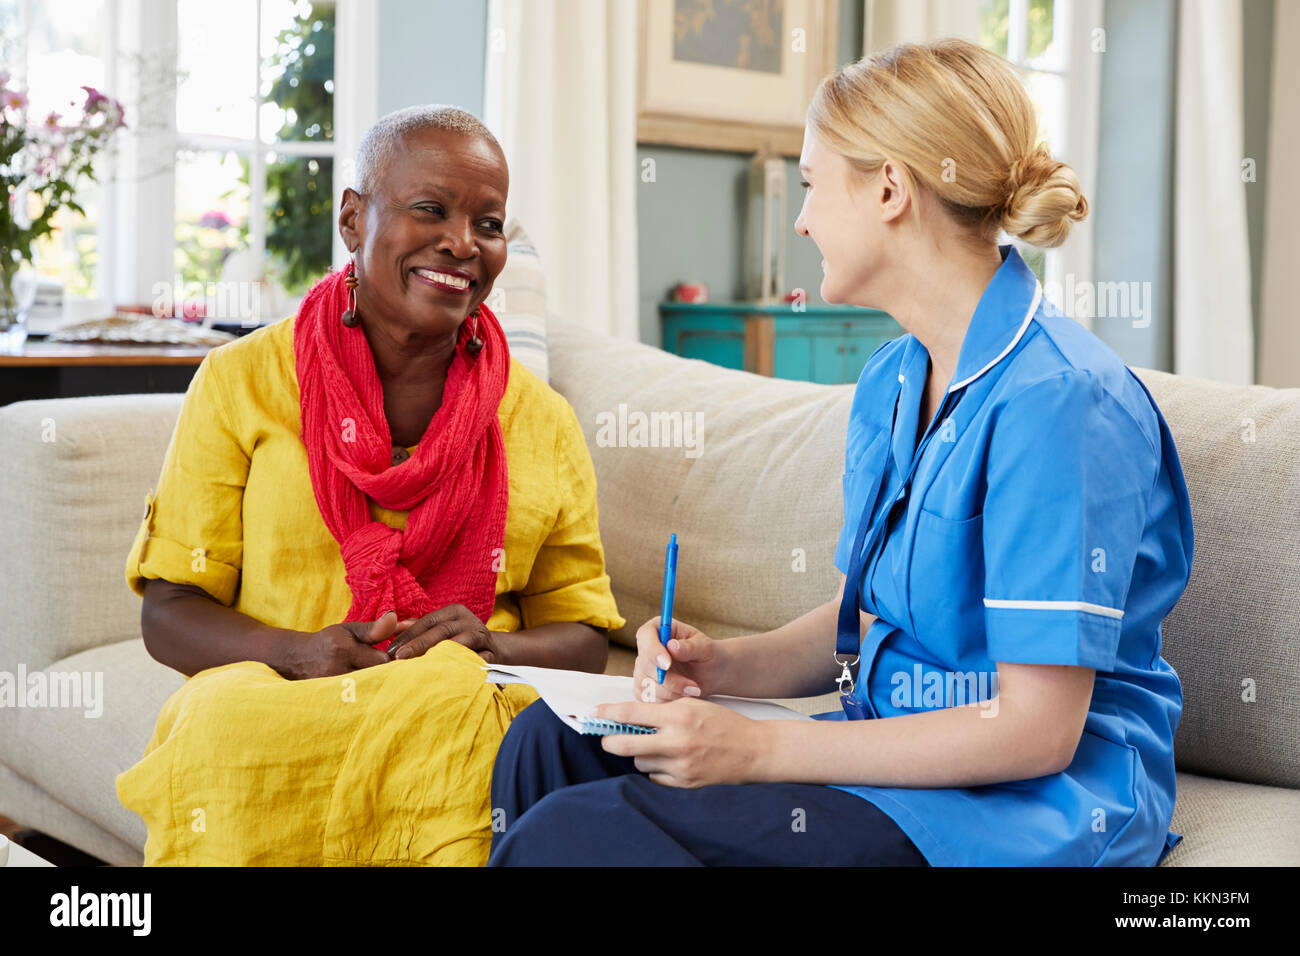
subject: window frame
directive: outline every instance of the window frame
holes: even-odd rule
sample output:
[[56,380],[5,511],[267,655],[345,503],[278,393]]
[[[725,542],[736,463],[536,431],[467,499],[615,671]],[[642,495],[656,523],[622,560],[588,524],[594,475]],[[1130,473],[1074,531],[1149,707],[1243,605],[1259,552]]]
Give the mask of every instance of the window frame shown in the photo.
[[[171,287],[175,277],[175,163],[180,150],[231,151],[250,156],[250,248],[264,259],[267,224],[265,208],[266,153],[334,159],[331,205],[336,216],[343,186],[351,182],[355,152],[361,137],[377,118],[378,5],[366,0],[334,0],[336,36],[348,36],[348,43],[336,43],[333,101],[334,140],[267,143],[260,138],[262,0],[256,0],[257,17],[252,25],[259,39],[253,131],[249,139],[203,134],[180,134],[176,124],[176,69],[178,65],[177,3],[146,0],[102,0],[104,90],[128,105],[128,129],[118,136],[115,148],[97,156],[96,185],[98,206],[96,299],[65,296],[64,316],[73,319],[98,315],[122,305],[148,304],[156,300],[160,284]],[[14,76],[26,85],[33,8],[39,0],[16,0],[20,15]],[[143,70],[162,67],[170,63],[170,84],[147,92]],[[332,244],[332,265],[345,261],[348,253],[335,229]],[[141,65],[143,56],[153,59],[152,67]]]
[[[339,169],[338,140],[268,142],[262,139],[261,108],[266,101],[261,90],[265,67],[261,46],[263,15],[263,0],[254,0],[255,13],[254,25],[257,44],[254,68],[256,78],[253,100],[253,137],[235,137],[213,134],[176,132],[175,149],[177,162],[182,151],[203,152],[229,152],[249,158],[249,250],[260,262],[266,258],[267,219],[265,214],[267,153],[307,158],[330,158],[334,169]],[[331,208],[336,218],[338,208],[338,191],[331,182]],[[337,35],[338,0],[331,0],[335,6],[335,31]],[[336,75],[333,81],[336,93],[339,86]],[[336,103],[333,111],[337,121],[339,111]],[[175,245],[173,224],[173,256]]]
[[[1006,58],[1024,79],[1028,73],[1042,73],[1063,78],[1062,143],[1052,143],[1053,156],[1069,163],[1078,176],[1085,197],[1094,198],[1099,147],[1100,57],[1090,49],[1093,29],[1104,29],[1104,0],[1053,0],[1053,47],[1057,50],[1055,63],[1026,57],[1030,0],[1009,0]],[[1082,222],[1073,224],[1065,244],[1044,251],[1044,291],[1060,292],[1056,304],[1090,330],[1093,316],[1073,314],[1072,303],[1065,301],[1070,290],[1093,281],[1093,231],[1091,215]],[[1024,244],[1011,239],[1023,251]]]

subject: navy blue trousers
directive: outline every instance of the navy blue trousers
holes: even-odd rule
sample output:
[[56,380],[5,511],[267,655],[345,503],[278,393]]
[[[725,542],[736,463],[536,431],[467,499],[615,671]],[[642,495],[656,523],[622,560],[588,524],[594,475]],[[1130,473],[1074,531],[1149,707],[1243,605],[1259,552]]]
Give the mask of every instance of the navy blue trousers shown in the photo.
[[538,700],[520,713],[506,733],[496,759],[491,789],[494,829],[489,865],[725,865],[926,866],[928,862],[893,820],[867,800],[826,786],[805,784],[717,785],[687,789],[657,784],[635,769],[634,759],[606,753],[599,737],[578,734],[557,718],[546,704]]

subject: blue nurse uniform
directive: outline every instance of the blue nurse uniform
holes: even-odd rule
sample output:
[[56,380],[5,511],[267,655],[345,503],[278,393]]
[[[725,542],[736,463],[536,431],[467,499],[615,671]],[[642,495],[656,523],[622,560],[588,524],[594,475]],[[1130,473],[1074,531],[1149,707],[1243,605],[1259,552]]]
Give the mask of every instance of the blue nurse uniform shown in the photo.
[[[1187,490],[1172,436],[1149,391],[1110,348],[1043,298],[1040,284],[1013,246],[1001,246],[1002,263],[980,300],[962,345],[955,373],[916,462],[918,419],[929,366],[928,352],[911,333],[885,343],[872,354],[861,374],[852,403],[843,480],[845,519],[834,564],[847,575],[856,533],[866,511],[886,529],[864,548],[865,572],[857,587],[860,606],[877,617],[862,642],[855,696],[869,717],[884,718],[995,697],[998,661],[1095,668],[1095,684],[1084,729],[1072,762],[1064,771],[1026,780],[966,788],[918,789],[848,785],[836,787],[872,802],[898,824],[932,865],[1154,865],[1183,838],[1169,829],[1175,798],[1173,739],[1183,703],[1179,676],[1161,656],[1161,624],[1187,585],[1193,554],[1193,530]],[[839,711],[819,719],[846,719]]]

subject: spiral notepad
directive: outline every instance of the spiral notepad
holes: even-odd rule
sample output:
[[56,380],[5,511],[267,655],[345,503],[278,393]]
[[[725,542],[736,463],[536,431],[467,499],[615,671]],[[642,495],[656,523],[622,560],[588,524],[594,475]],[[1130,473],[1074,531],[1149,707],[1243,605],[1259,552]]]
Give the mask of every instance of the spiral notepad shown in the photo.
[[583,716],[575,718],[580,725],[580,732],[584,734],[604,736],[618,734],[652,734],[657,732],[657,728]]
[[[487,682],[500,684],[521,683],[530,685],[537,690],[542,699],[563,722],[579,733],[599,735],[655,733],[657,728],[588,717],[592,708],[601,704],[637,701],[631,677],[600,674],[518,665],[484,664]],[[718,695],[706,699],[753,719],[807,720],[811,718],[774,702]]]

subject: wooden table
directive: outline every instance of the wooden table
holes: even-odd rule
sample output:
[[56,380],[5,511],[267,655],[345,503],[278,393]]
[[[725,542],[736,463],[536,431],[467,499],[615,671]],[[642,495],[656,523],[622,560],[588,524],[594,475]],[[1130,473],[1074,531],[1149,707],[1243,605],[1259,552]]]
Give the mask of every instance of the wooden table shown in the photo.
[[184,392],[198,366],[211,346],[119,345],[50,342],[29,340],[18,354],[0,353],[0,406],[22,400],[113,394]]

